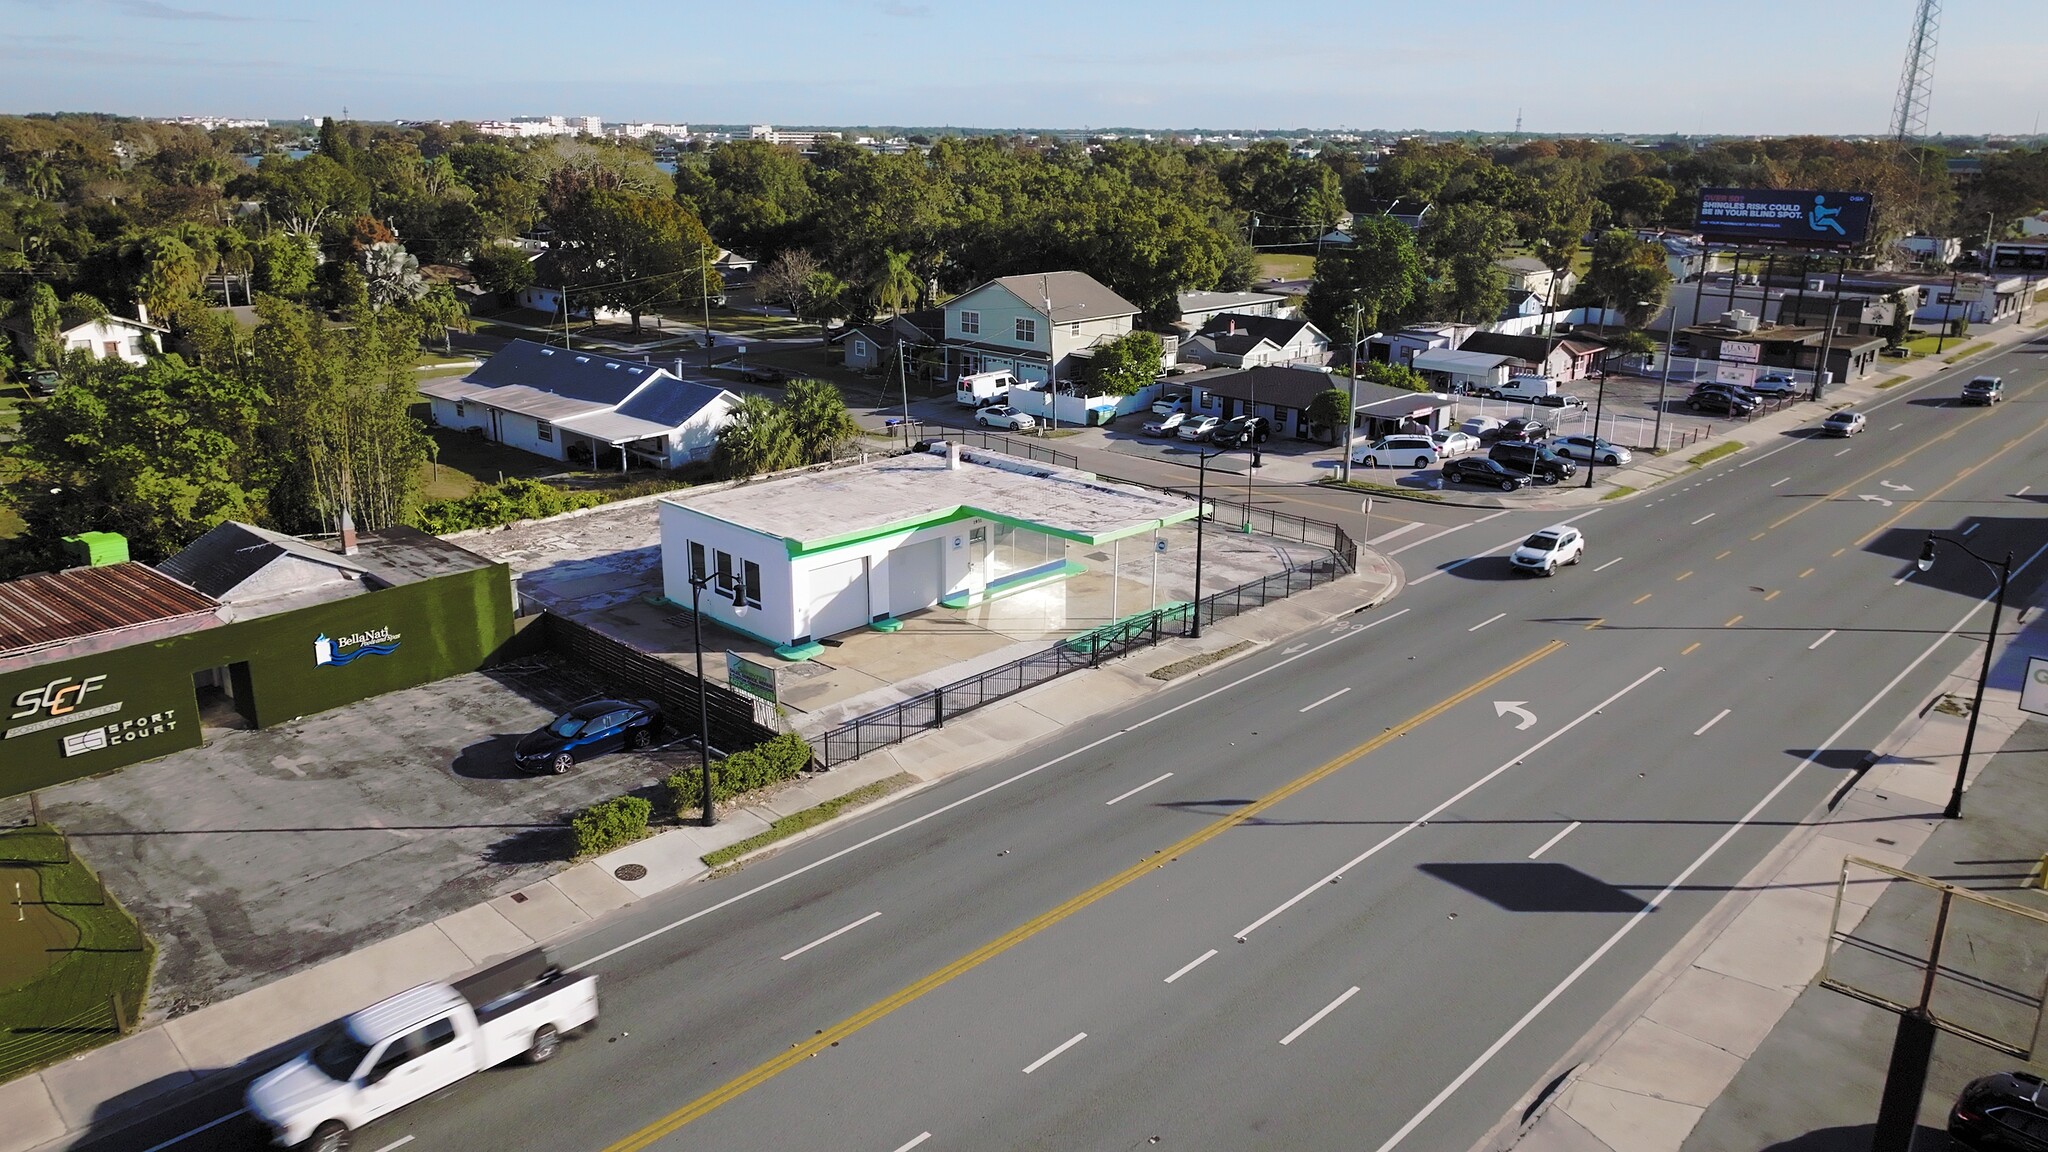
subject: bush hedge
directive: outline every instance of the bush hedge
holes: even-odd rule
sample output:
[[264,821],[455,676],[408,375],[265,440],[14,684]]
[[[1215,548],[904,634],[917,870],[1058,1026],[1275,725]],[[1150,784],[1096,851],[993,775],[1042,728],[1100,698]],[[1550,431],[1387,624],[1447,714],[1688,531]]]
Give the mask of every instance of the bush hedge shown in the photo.
[[[812,755],[811,748],[799,734],[785,732],[755,747],[717,760],[712,765],[714,802],[721,802],[797,776],[809,765]],[[693,766],[670,775],[664,780],[679,820],[702,810],[701,771]]]
[[442,535],[466,530],[504,526],[523,520],[544,518],[573,510],[606,503],[611,497],[597,492],[574,492],[531,479],[512,478],[494,487],[486,487],[460,499],[431,502],[422,507],[418,515],[418,527],[431,534]]
[[579,855],[590,856],[629,844],[645,836],[652,811],[652,803],[641,797],[626,795],[592,805],[577,814],[572,820]]

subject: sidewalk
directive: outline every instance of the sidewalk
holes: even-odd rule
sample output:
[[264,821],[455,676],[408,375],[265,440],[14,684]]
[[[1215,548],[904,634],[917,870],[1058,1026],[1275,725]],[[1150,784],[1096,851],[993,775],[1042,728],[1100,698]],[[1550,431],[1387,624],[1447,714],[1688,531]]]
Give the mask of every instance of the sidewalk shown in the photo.
[[[2004,797],[2048,782],[2048,750],[2040,739],[2020,739],[2008,755],[1998,755],[2018,730],[2041,735],[2048,727],[2017,709],[2026,656],[2048,653],[2048,620],[2038,606],[2021,614],[2019,631],[2000,646],[1980,717],[1963,822],[1944,820],[1967,720],[1933,708],[1946,695],[1969,702],[1981,661],[1974,654],[1947,677],[1923,706],[1878,744],[1867,770],[1784,840],[1605,1017],[1477,1147],[1485,1152],[1712,1152],[1772,1148],[1785,1152],[1865,1152],[1889,1055],[1894,1017],[1816,985],[1844,858],[1852,856],[1969,886],[1974,879],[1999,880],[1999,897],[2048,909],[2048,899],[2005,875],[2028,867],[1984,869],[1986,862],[2038,861],[2045,847],[2037,800],[2018,805]],[[1937,1124],[1962,1080],[2019,1062],[1944,1035],[1936,1052],[1967,1050],[1974,1072],[1931,1079],[1923,1121]],[[1855,915],[1868,915],[1882,886],[1871,886]]]
[[[1361,548],[1359,573],[1208,627],[1200,640],[1176,639],[1091,670],[1070,674],[821,775],[810,776],[765,801],[723,814],[715,827],[681,826],[563,871],[548,879],[124,1038],[0,1087],[0,1152],[56,1152],[89,1132],[95,1138],[148,1113],[152,1102],[249,1061],[350,1012],[417,984],[459,975],[491,958],[557,941],[638,900],[706,877],[702,855],[763,832],[777,819],[877,782],[907,775],[907,787],[760,851],[771,853],[958,773],[1013,755],[1079,719],[1101,714],[1168,687],[1148,673],[1183,659],[1249,641],[1250,648],[1189,675],[1204,675],[1276,641],[1383,602],[1400,590],[1399,572],[1386,558]],[[645,870],[636,880],[621,880],[614,873],[631,864]]]

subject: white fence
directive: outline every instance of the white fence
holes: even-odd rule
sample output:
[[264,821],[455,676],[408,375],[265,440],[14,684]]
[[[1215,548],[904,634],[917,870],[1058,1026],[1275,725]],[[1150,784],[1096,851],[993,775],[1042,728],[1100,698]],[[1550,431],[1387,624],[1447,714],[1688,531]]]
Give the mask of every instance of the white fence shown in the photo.
[[[1468,397],[1461,399],[1454,412],[1457,422],[1471,416],[1489,416],[1503,420],[1519,417],[1532,417],[1543,422],[1552,435],[1596,435],[1614,444],[1640,449],[1657,446],[1668,452],[1702,439],[1710,433],[1696,421],[1680,421],[1666,417],[1659,435],[1655,417],[1625,413],[1601,412],[1596,432],[1593,411],[1588,408],[1551,408],[1518,401],[1492,400]],[[1686,390],[1674,387],[1673,396],[1683,396]]]

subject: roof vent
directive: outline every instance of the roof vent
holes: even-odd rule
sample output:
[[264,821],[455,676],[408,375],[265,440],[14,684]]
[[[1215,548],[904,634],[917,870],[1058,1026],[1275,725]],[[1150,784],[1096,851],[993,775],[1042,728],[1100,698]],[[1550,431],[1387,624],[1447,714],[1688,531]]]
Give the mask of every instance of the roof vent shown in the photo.
[[590,358],[586,356],[578,356],[575,360],[579,363],[589,363]]
[[540,351],[542,355],[551,356],[555,354],[555,350],[550,348],[541,348]]

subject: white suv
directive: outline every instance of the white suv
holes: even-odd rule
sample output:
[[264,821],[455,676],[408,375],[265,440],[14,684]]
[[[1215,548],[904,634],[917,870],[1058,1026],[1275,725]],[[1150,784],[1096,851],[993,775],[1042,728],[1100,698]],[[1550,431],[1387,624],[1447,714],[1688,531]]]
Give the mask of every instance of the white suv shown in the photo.
[[1554,575],[1555,568],[1562,565],[1577,565],[1583,557],[1585,545],[1584,536],[1575,528],[1565,525],[1555,525],[1536,532],[1510,555],[1509,562],[1516,571],[1538,573],[1547,576]]
[[1394,467],[1411,466],[1417,469],[1425,468],[1437,463],[1440,458],[1436,443],[1427,435],[1396,435],[1383,438],[1359,452],[1352,463],[1366,467]]

